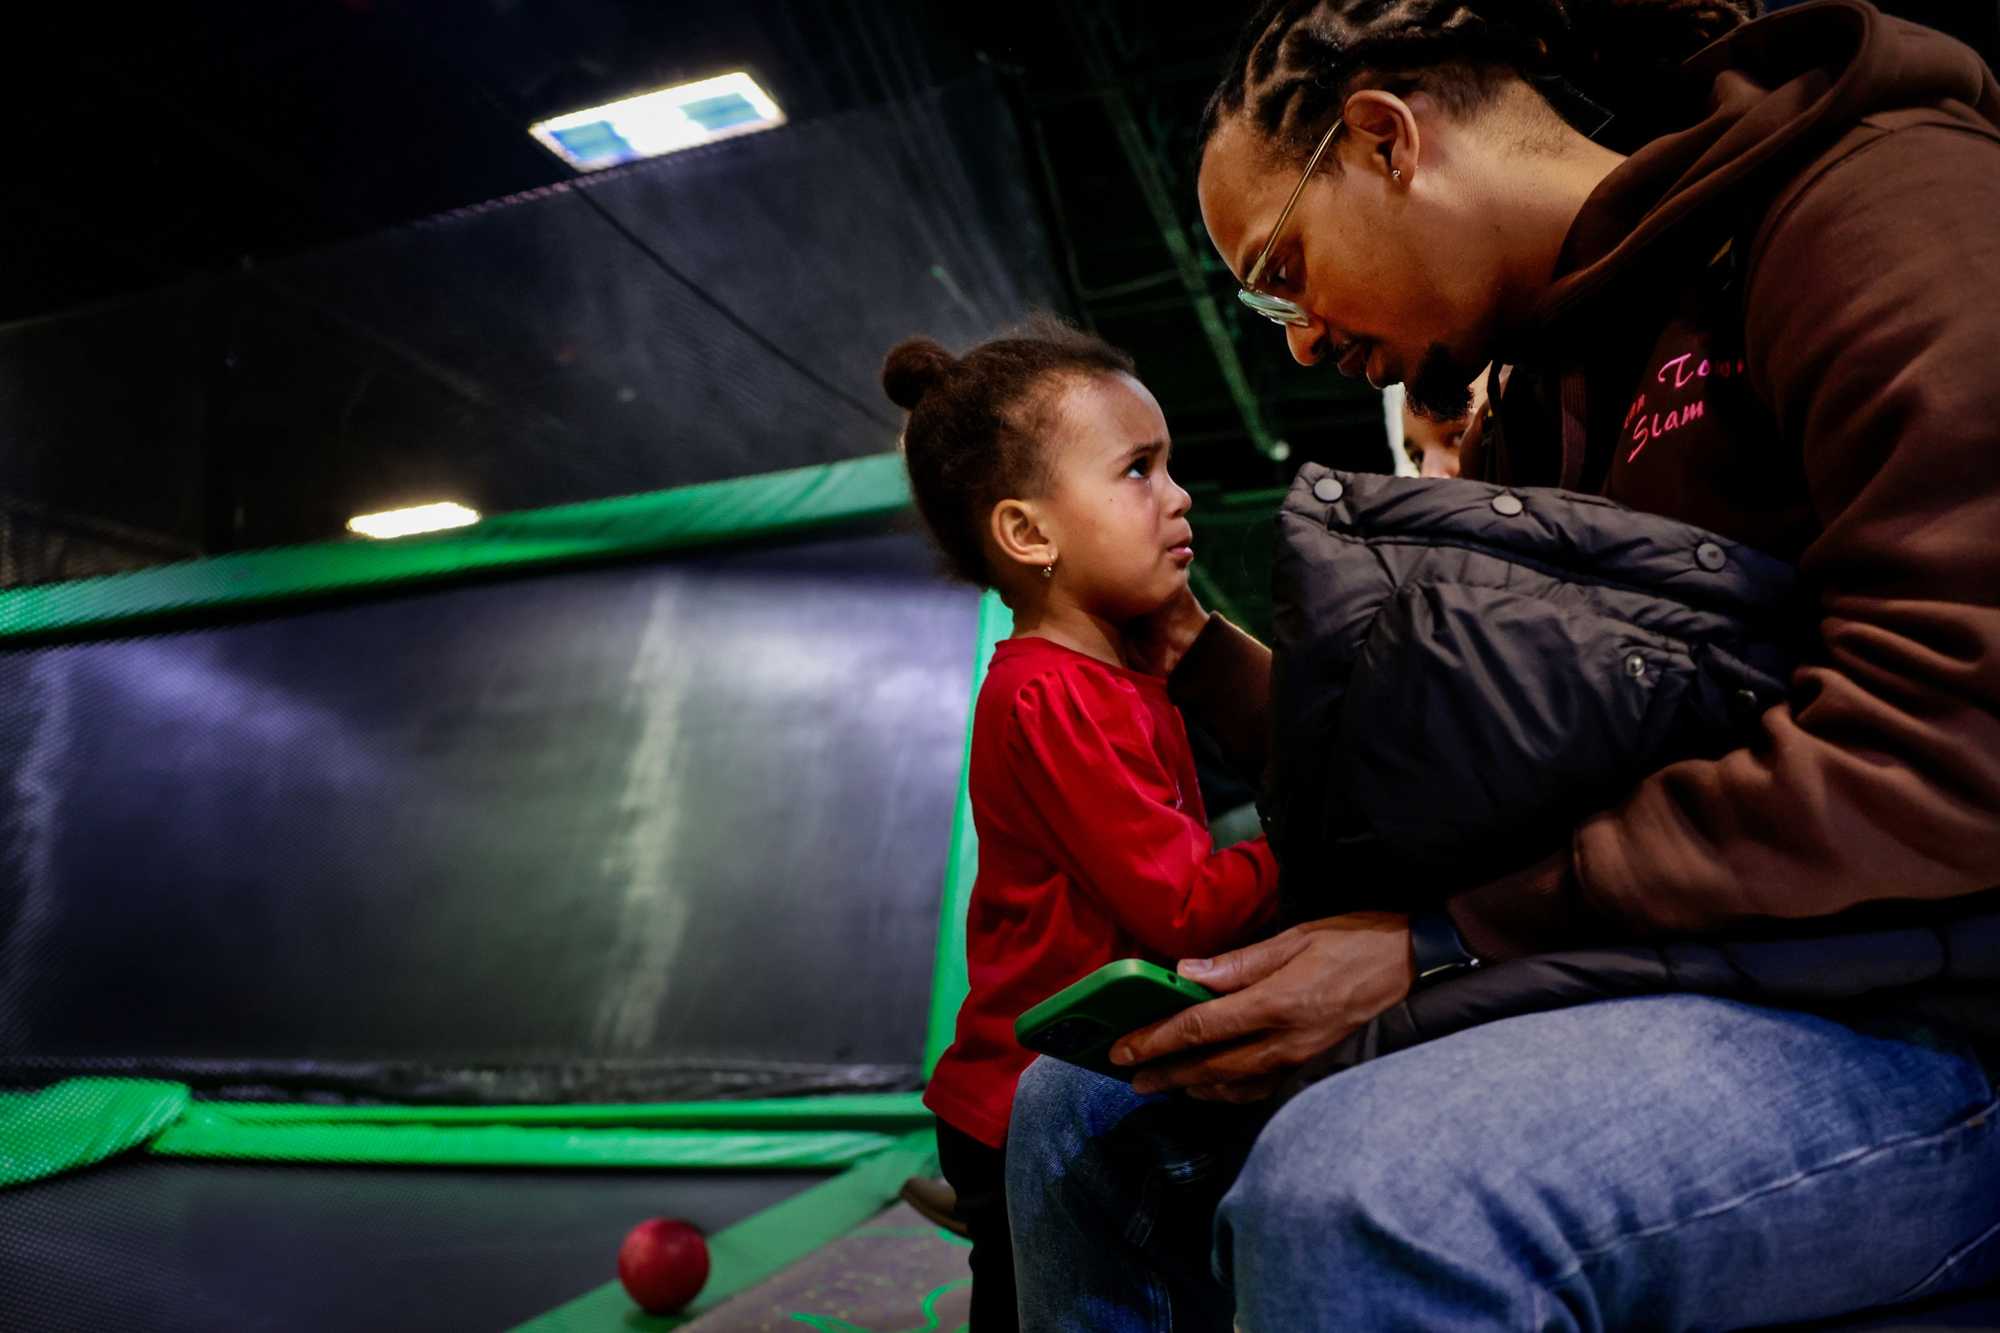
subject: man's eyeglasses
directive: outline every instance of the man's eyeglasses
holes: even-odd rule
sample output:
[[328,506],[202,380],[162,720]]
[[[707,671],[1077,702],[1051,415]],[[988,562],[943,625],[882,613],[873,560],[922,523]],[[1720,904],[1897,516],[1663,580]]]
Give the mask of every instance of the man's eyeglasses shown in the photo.
[[1303,174],[1274,223],[1264,246],[1239,288],[1238,297],[1242,304],[1263,317],[1281,325],[1302,327],[1311,324],[1311,317],[1293,300],[1263,292],[1257,289],[1265,267],[1290,215],[1321,160],[1344,122],[1337,118],[1319,142],[1308,161]]

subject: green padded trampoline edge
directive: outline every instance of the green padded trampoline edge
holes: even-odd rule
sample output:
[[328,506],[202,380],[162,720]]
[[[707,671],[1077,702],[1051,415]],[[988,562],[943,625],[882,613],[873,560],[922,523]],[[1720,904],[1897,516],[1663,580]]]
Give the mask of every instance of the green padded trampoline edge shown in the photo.
[[293,1103],[203,1101],[196,1106],[242,1124],[407,1124],[459,1125],[674,1126],[704,1129],[862,1129],[897,1133],[929,1126],[932,1117],[917,1092],[836,1094],[724,1101],[542,1105],[452,1106],[380,1105],[336,1106]]
[[1013,631],[1012,614],[993,590],[982,595],[977,629],[972,683],[958,796],[953,818],[940,912],[940,922],[922,1072],[927,1080],[954,1036],[957,1011],[968,990],[965,936],[967,908],[977,870],[977,842],[969,795],[969,769],[973,715],[994,647]]
[[197,1106],[151,1141],[146,1150],[154,1156],[320,1164],[512,1167],[707,1169],[812,1169],[845,1167],[885,1149],[895,1141],[887,1135],[862,1131],[812,1132],[492,1125],[360,1124],[244,1124],[205,1114]]
[[663,1331],[676,1329],[862,1223],[894,1199],[902,1182],[910,1176],[936,1172],[935,1141],[928,1130],[902,1136],[887,1148],[830,1179],[710,1236],[711,1275],[698,1300],[679,1316],[649,1316],[638,1310],[617,1282],[610,1282],[517,1327],[512,1333],[609,1333],[613,1330]]
[[357,539],[209,557],[128,573],[0,592],[0,640],[49,636],[336,594],[467,577],[506,568],[530,568],[687,549],[714,543],[786,535],[905,511],[910,503],[906,476],[898,454],[886,454],[638,495],[497,515],[449,533],[382,541]]
[[0,1190],[85,1167],[147,1143],[184,1114],[189,1102],[189,1090],[179,1083],[150,1080],[89,1078],[68,1080],[33,1093],[0,1096]]
[[185,1085],[151,1080],[70,1079],[34,1093],[0,1093],[0,1188],[75,1170],[136,1147],[162,1157],[365,1164],[605,1168],[754,1169],[838,1168],[880,1152],[910,1131],[928,1132],[933,1120],[916,1093],[851,1094],[729,1102],[497,1107],[333,1106],[192,1101]]

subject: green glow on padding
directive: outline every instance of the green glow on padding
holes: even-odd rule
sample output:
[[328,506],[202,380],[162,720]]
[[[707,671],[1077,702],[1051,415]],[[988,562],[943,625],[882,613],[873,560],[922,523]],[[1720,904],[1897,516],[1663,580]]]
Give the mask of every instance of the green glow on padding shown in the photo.
[[[953,820],[944,884],[923,1070],[926,1079],[933,1072],[940,1056],[953,1040],[957,1012],[968,990],[965,938],[966,913],[977,870],[977,840],[972,815],[968,784],[973,712],[969,709],[959,792]],[[1012,614],[991,589],[982,596],[974,655],[972,705],[974,709],[995,646],[1013,632]]]
[[174,1082],[76,1077],[32,1093],[0,1094],[0,1189],[88,1166],[147,1142],[182,1115],[190,1099],[187,1087]]
[[148,1151],[159,1156],[333,1164],[443,1165],[473,1167],[562,1167],[718,1169],[842,1168],[878,1153],[896,1142],[887,1135],[857,1131],[791,1132],[499,1125],[355,1124],[245,1124],[194,1106],[150,1143]]
[[131,573],[0,591],[0,639],[128,631],[139,626],[261,606],[285,606],[331,595],[383,591],[485,575],[784,536],[902,513],[910,506],[906,474],[899,456],[894,453],[634,496],[497,515],[453,531],[385,541],[357,539],[216,556]]
[[929,1130],[933,1120],[916,1093],[856,1094],[730,1102],[462,1107],[344,1106],[191,1101],[187,1087],[167,1081],[75,1078],[35,1093],[0,1093],[0,1187],[58,1174],[136,1147],[169,1157],[363,1164],[720,1169],[839,1168],[891,1148],[900,1134]]
[[400,1105],[334,1106],[295,1103],[201,1102],[199,1108],[242,1124],[426,1124],[444,1126],[489,1125],[538,1125],[788,1130],[847,1129],[904,1132],[929,1126],[932,1118],[917,1093],[862,1093],[721,1101],[557,1105],[437,1106]]

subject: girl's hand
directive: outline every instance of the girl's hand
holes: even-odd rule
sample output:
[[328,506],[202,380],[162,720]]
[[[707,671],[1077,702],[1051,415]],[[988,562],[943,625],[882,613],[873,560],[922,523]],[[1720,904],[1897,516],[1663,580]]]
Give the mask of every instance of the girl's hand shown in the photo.
[[1111,1050],[1114,1063],[1145,1066],[1132,1079],[1135,1092],[1150,1093],[1173,1088],[1199,1089],[1210,1100],[1243,1101],[1269,1096],[1283,1074],[1333,1046],[1370,1019],[1406,997],[1415,979],[1407,917],[1393,913],[1349,913],[1303,924],[1260,943],[1208,960],[1183,960],[1181,974],[1223,994],[1123,1038]]
[[1125,661],[1131,669],[1163,677],[1171,673],[1208,621],[1208,615],[1190,588],[1184,586],[1179,594],[1159,610],[1125,625],[1123,631]]

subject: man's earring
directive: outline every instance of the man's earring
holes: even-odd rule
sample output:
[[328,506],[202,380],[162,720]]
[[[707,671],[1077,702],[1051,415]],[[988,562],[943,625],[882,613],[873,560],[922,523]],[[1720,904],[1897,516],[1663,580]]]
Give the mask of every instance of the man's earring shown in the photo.
[[1392,179],[1400,184],[1403,174],[1400,169],[1396,169],[1392,168]]

